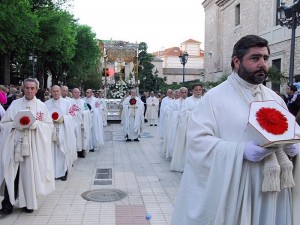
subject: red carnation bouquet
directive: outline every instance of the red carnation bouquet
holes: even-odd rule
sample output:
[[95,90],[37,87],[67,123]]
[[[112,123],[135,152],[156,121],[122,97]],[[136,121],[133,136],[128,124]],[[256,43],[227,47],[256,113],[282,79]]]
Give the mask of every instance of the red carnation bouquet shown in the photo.
[[51,116],[54,121],[58,120],[59,116],[60,115],[56,112],[53,112]]
[[29,125],[30,123],[30,118],[28,116],[25,116],[21,117],[19,121],[20,123],[20,125],[25,126]]
[[135,98],[131,98],[129,102],[130,104],[131,105],[135,105],[137,101]]
[[263,107],[257,111],[256,114],[256,119],[260,126],[269,133],[276,135],[280,135],[284,133],[288,130],[288,124],[286,116],[282,114],[278,109],[272,108]]

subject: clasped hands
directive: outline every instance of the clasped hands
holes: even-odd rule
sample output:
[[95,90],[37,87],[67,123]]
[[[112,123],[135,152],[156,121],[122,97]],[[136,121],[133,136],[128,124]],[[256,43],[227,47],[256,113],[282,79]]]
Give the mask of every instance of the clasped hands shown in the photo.
[[[258,162],[260,161],[270,154],[280,149],[276,147],[264,148],[252,141],[248,142],[246,142],[244,146],[244,153],[243,151],[244,159],[254,162]],[[299,144],[291,144],[283,147],[283,149],[287,155],[293,157],[299,154]]]

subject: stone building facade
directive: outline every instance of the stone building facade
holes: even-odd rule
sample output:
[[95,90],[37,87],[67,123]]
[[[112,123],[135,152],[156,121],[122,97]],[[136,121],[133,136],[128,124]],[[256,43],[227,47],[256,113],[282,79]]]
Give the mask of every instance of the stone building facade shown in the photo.
[[204,52],[201,48],[201,42],[191,39],[189,39],[182,43],[181,43],[180,47],[174,47],[165,49],[161,51],[154,52],[153,55],[157,58],[162,59],[162,73],[166,81],[166,83],[170,84],[174,83],[179,83],[183,81],[183,67],[180,61],[178,56],[183,53],[186,52],[189,54],[187,62],[185,66],[185,81],[196,80],[201,80],[204,73]]
[[[216,80],[223,75],[227,75],[231,73],[231,57],[233,46],[241,37],[250,34],[258,35],[268,40],[270,47],[271,53],[269,62],[271,66],[275,66],[288,77],[289,75],[290,51],[291,30],[285,27],[281,27],[277,21],[277,10],[280,4],[280,0],[229,0],[204,0],[202,4],[205,10],[205,59],[204,64],[206,80]],[[294,75],[300,74],[300,28],[296,32],[295,57],[295,64]],[[293,5],[293,0],[287,0],[285,5]]]

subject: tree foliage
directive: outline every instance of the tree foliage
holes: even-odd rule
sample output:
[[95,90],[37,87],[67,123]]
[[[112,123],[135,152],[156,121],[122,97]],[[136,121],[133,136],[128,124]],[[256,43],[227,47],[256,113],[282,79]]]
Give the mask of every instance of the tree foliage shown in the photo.
[[[66,81],[65,75],[67,74],[67,80],[83,81],[93,84],[97,82],[100,85],[98,77],[99,59],[100,53],[95,36],[90,27],[78,24],[74,19],[72,14],[65,10],[73,0],[0,0],[0,72],[1,76],[0,82],[7,84],[14,81],[10,75],[16,71],[19,80],[34,75],[43,83],[47,80],[48,74],[52,74],[52,83],[56,84],[60,82]],[[37,63],[30,62],[28,58],[29,53],[34,53],[37,57]],[[33,73],[34,65],[36,73]]]
[[147,53],[147,45],[145,42],[141,42],[139,45],[139,51],[140,51],[138,55],[139,61],[139,71],[140,89],[141,91],[145,91],[154,90],[155,86],[155,79],[153,74],[153,70],[154,66],[151,62],[152,62],[153,58],[152,54]]
[[84,86],[96,89],[100,87],[101,83],[101,77],[98,68],[100,68],[99,61],[100,63],[100,51],[98,45],[98,41],[97,41],[95,33],[93,33],[90,27],[85,25],[76,24],[76,38],[75,55],[72,61],[71,66],[69,72],[70,76],[70,82],[73,76],[73,81],[71,82],[79,86],[83,81]]

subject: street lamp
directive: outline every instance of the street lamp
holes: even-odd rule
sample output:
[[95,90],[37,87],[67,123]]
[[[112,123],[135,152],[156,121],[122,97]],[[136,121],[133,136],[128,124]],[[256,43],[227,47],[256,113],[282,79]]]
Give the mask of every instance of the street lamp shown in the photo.
[[32,72],[32,77],[35,78],[35,65],[37,62],[37,57],[34,53],[34,50],[33,52],[29,54],[29,61],[31,61],[32,65],[32,69],[33,67]]
[[294,63],[295,43],[295,32],[298,25],[300,25],[300,0],[294,0],[294,4],[290,6],[286,6],[284,2],[280,2],[282,3],[278,9],[278,17],[279,23],[282,27],[286,26],[288,29],[292,29],[291,40],[290,58],[289,79],[289,84],[293,84],[294,70]]
[[180,62],[183,66],[183,84],[185,81],[185,64],[187,63],[189,54],[187,52],[183,52],[185,53],[179,55]]

